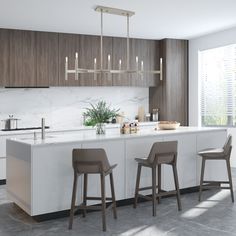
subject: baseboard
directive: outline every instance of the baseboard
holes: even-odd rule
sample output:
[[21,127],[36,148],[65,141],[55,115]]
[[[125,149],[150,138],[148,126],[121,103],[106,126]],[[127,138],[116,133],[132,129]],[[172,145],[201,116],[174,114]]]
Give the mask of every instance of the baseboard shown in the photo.
[[[71,210],[66,210],[62,211],[51,213],[34,216],[33,215],[33,219],[39,222],[45,221],[58,218],[69,217],[70,211]],[[134,198],[130,198],[128,199],[120,200],[116,202],[117,207],[123,206],[132,205],[134,201]],[[180,190],[181,195],[191,193],[200,191],[199,190],[199,186],[194,186],[196,187],[192,187],[183,189]],[[139,202],[146,202],[147,200],[141,198],[140,197]],[[82,212],[81,210],[77,210],[79,211],[75,212],[75,215],[83,213]],[[89,210],[86,212],[91,212],[95,210]],[[166,198],[170,196],[166,196],[162,198]],[[110,205],[112,203],[107,203],[107,205]],[[96,204],[97,206],[102,205],[100,204]]]

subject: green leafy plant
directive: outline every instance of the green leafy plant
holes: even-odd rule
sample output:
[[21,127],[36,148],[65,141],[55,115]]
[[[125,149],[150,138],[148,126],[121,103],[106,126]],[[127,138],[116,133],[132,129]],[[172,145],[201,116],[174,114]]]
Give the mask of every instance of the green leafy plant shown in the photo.
[[114,118],[119,115],[118,113],[120,109],[111,109],[110,106],[107,105],[105,101],[99,101],[98,103],[94,105],[90,103],[91,108],[86,108],[86,112],[84,112],[84,115],[88,118],[86,122],[85,121],[85,125],[88,124],[94,126],[97,124],[103,123],[107,123],[109,120]]

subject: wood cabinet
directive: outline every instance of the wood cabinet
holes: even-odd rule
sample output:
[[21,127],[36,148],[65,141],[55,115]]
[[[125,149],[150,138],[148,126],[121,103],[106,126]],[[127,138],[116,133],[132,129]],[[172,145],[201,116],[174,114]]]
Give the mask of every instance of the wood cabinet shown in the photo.
[[6,87],[36,87],[36,59],[35,36],[35,32],[31,31],[17,30],[10,30],[9,39],[10,46],[9,57],[9,78],[6,82]]
[[58,68],[59,70],[58,63],[58,33],[36,32],[36,33],[36,85],[37,87],[41,87],[58,86]]
[[[80,68],[94,69],[94,60],[96,57],[96,67],[100,70],[100,37],[98,36],[71,34],[15,30],[0,29],[0,86],[11,87],[38,87],[61,86],[121,86],[144,87],[153,87],[150,91],[150,109],[158,107],[162,110],[161,114],[163,119],[171,119],[175,117],[180,121],[186,123],[187,117],[184,115],[179,115],[179,111],[183,111],[187,105],[187,50],[187,41],[181,40],[166,39],[159,41],[155,40],[137,39],[130,39],[130,69],[137,70],[136,57],[139,59],[138,67],[141,68],[141,61],[143,61],[143,68],[145,72],[143,76],[135,73],[131,74],[112,74],[103,73],[96,76],[92,73],[79,74],[78,80],[75,80],[75,74],[68,75],[68,81],[65,80],[65,57],[68,57],[68,61],[69,69],[74,69],[75,59],[75,53],[78,52],[78,64]],[[121,59],[121,70],[127,70],[127,38],[103,37],[103,69],[108,69],[108,54],[110,58],[111,69],[119,70],[119,62]],[[159,58],[163,56],[163,62],[164,78],[161,83],[159,79],[161,76],[146,72],[152,70],[159,70]]]
[[[113,37],[112,42],[112,55],[113,69],[118,70],[119,68],[119,62],[121,59],[121,67],[120,65],[121,70],[126,70],[127,68],[127,40],[124,38],[119,38]],[[113,74],[112,83],[113,86],[131,86],[131,80],[129,76],[126,75],[128,74]]]
[[1,30],[0,31],[0,87],[3,87],[5,83],[9,77],[9,56],[8,58],[9,52],[9,31],[4,29],[3,29]]
[[165,39],[160,41],[160,55],[163,59],[163,81],[160,81],[157,87],[151,88],[149,90],[149,106],[151,112],[153,108],[160,108],[160,120],[175,120],[181,123],[181,125],[188,125],[188,40]]
[[[103,40],[103,69],[108,69],[108,55],[110,55],[110,61],[111,69],[115,68],[114,67],[113,56],[113,38],[111,37],[104,37]],[[106,73],[101,75],[99,79],[99,86],[112,86],[113,84],[113,79],[112,74],[108,74]],[[100,45],[99,47],[99,53],[100,51]],[[100,39],[99,42],[100,44]]]
[[[4,50],[3,55],[5,54],[4,60],[0,62],[2,66],[0,70],[3,70],[3,79],[2,86],[9,87],[41,87],[58,86],[58,33],[53,33],[39,32],[20,30],[5,30],[1,29],[0,32],[1,42],[0,51]],[[6,37],[5,32],[8,32]]]
[[[80,37],[79,35],[71,34],[59,34],[59,86],[79,86],[79,80],[75,80],[75,78],[74,74],[70,74],[68,75],[68,79],[66,82],[65,77],[65,57],[68,57],[68,61],[69,69],[74,69],[75,65],[75,53],[78,52],[80,56]],[[79,55],[78,61],[79,59],[79,64],[81,59]]]
[[[130,70],[141,69],[141,61],[143,61],[143,68],[146,73],[142,75],[134,73],[130,74],[120,74],[122,75],[117,74],[113,75],[113,85],[118,86],[126,86],[143,87],[147,87],[156,86],[158,81],[159,76],[147,72],[151,70],[159,70],[159,52],[158,48],[159,46],[159,42],[154,40],[136,39],[130,39],[130,56],[129,60]],[[121,59],[122,62],[121,69],[127,69],[127,38],[113,38],[113,69],[119,69],[119,60]],[[137,69],[136,57],[138,57],[138,67]]]
[[[79,62],[79,66],[80,68],[93,69],[94,67],[94,60],[96,57],[96,62],[97,68],[100,68],[100,40],[99,36],[80,35],[80,41],[79,50],[80,48],[79,54],[79,58],[80,58]],[[80,86],[95,86],[99,85],[99,80],[101,79],[99,75],[95,78],[93,73],[86,73],[84,74],[80,74],[79,76]]]

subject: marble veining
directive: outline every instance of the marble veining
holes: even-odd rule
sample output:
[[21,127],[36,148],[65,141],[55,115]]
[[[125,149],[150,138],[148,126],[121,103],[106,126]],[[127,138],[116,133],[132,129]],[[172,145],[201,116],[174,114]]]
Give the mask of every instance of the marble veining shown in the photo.
[[46,118],[47,125],[53,128],[72,127],[81,126],[82,122],[82,115],[86,107],[88,107],[90,103],[95,103],[100,100],[104,100],[114,108],[120,108],[120,111],[123,112],[128,120],[133,120],[138,111],[138,106],[143,106],[146,112],[148,112],[148,88],[113,87],[52,87],[47,89],[35,89],[30,88],[22,89],[0,89],[0,120],[7,118],[9,114],[13,114],[17,118],[21,119],[18,126],[22,127],[39,126],[42,117]]

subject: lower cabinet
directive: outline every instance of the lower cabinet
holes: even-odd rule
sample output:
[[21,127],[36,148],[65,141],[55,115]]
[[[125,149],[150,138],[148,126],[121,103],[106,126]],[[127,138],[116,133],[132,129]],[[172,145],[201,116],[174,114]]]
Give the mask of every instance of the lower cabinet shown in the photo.
[[[125,162],[124,141],[122,140],[118,140],[114,141],[110,141],[92,142],[84,143],[82,144],[82,148],[104,148],[106,152],[108,158],[111,165],[113,164],[117,164],[117,167],[113,170],[114,184],[115,188],[116,200],[126,199],[125,198]],[[89,176],[88,174],[88,196],[94,196],[98,197],[101,196],[101,189],[100,176],[97,174],[93,174],[95,175],[90,174]],[[106,197],[111,196],[110,184],[110,180],[108,175],[106,178],[105,192],[106,190]],[[88,204],[93,204],[96,202],[90,201],[89,200]]]
[[[136,160],[135,162],[135,158],[143,158],[148,157],[148,155],[151,149],[153,143],[158,141],[162,141],[162,137],[158,138],[132,139],[126,141],[126,148],[125,146],[126,153],[126,166],[125,164],[126,172],[126,198],[132,198],[134,197],[135,189],[136,178],[137,168],[138,166]],[[142,167],[141,173],[140,186],[140,187],[144,187],[151,186],[152,180],[151,175],[152,177],[152,173],[150,168]],[[147,191],[142,193],[151,193],[151,189]]]
[[[197,152],[208,148],[222,148],[226,140],[226,132],[222,131],[218,131],[216,134],[216,132],[212,133],[199,133],[197,136]],[[228,181],[227,172],[226,161],[222,160],[209,160],[205,162],[205,167],[204,180],[224,181]],[[199,185],[200,181],[201,163],[202,159],[199,156],[197,159],[197,185]]]
[[[173,136],[165,137],[163,141],[178,141],[178,146],[177,165],[179,184],[180,189],[192,187],[197,185],[196,178],[196,170],[197,172],[196,165],[197,161],[196,138],[196,134],[188,134],[190,135]],[[163,184],[165,190],[171,190],[175,189],[172,167],[167,165],[163,165],[164,179],[163,178],[164,184],[164,186]]]

